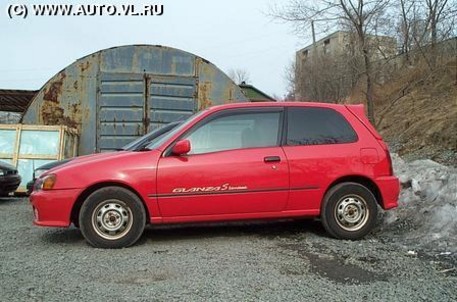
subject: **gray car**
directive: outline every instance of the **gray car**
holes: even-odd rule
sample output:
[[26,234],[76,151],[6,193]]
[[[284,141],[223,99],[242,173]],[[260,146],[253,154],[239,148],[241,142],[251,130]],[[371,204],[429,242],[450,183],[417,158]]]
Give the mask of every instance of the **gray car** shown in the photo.
[[21,180],[21,178],[17,171],[15,167],[5,162],[1,161],[0,162],[0,197],[4,196],[8,196],[8,195],[16,190],[20,184]]

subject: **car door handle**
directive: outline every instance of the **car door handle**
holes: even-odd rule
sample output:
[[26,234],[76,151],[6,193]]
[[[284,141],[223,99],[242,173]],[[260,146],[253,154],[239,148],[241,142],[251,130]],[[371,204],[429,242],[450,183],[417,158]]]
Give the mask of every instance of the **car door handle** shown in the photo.
[[279,156],[266,156],[268,157],[264,157],[264,162],[267,163],[276,162],[280,162],[281,160]]

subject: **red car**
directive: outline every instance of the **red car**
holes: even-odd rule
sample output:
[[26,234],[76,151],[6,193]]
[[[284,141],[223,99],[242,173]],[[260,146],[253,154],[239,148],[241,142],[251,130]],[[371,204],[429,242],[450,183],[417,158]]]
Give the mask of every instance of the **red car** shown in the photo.
[[325,228],[332,237],[347,239],[358,239],[370,232],[376,221],[378,206],[386,210],[396,207],[399,193],[399,181],[393,174],[389,151],[381,137],[367,120],[362,105],[339,105],[323,103],[239,103],[212,107],[198,113],[182,124],[159,137],[142,150],[98,154],[77,158],[62,166],[52,169],[40,176],[30,197],[35,216],[35,224],[43,226],[67,227],[72,223],[80,228],[84,237],[93,247],[118,248],[130,246],[140,238],[147,223],[157,224],[254,219],[271,219],[301,217],[320,217]]

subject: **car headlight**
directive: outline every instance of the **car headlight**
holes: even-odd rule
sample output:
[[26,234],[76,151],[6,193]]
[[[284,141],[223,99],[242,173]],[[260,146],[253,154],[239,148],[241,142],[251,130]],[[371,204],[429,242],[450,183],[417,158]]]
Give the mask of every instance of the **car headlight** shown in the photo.
[[50,174],[45,176],[44,177],[39,179],[35,182],[35,185],[34,189],[38,191],[39,190],[52,190],[56,182],[56,175],[54,174]]
[[0,176],[4,176],[6,173],[5,174],[4,170],[0,169]]

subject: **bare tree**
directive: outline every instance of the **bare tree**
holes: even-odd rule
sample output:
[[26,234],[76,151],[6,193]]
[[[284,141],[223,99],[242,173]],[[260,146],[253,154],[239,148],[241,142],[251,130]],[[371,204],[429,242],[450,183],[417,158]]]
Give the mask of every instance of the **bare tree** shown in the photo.
[[244,83],[245,84],[249,83],[250,81],[250,77],[249,72],[244,69],[230,69],[228,72],[228,76],[237,84],[239,85]]
[[[439,37],[438,38],[439,26],[443,21],[449,18],[455,18],[455,14],[456,10],[457,2],[452,0],[424,0],[427,12],[427,28],[430,33],[431,55],[431,64],[434,68],[436,64],[436,55],[437,57],[436,49],[436,45],[438,41]],[[450,16],[449,13],[454,13]]]
[[[368,116],[371,122],[374,123],[374,118],[372,66],[371,56],[368,36],[374,29],[377,24],[377,19],[384,13],[389,1],[387,0],[339,0],[335,1],[327,0],[318,0],[314,1],[308,0],[290,0],[288,4],[282,7],[273,9],[272,14],[276,17],[286,21],[293,22],[298,30],[303,30],[311,25],[310,21],[315,19],[324,20],[328,20],[324,31],[330,28],[336,28],[338,24],[345,24],[354,32],[356,45],[361,53],[363,60],[363,73],[366,83],[365,88]],[[336,19],[338,21],[331,21]]]
[[[402,52],[405,53],[405,59],[410,64],[412,50],[421,56],[432,70],[436,66],[436,60],[439,55],[437,52],[437,44],[446,39],[456,34],[455,22],[457,21],[457,0],[400,0],[399,6],[394,6],[392,10],[399,13],[400,17],[398,28],[399,32],[398,38],[401,43]],[[418,59],[417,54],[414,58]]]
[[297,85],[298,81],[296,73],[297,69],[297,61],[295,60],[288,64],[285,69],[285,79],[287,83],[287,90],[286,95],[284,98],[291,101],[296,99],[295,98],[297,90]]
[[[401,44],[402,53],[404,53],[409,60],[409,54],[411,50],[422,46],[428,43],[426,35],[427,33],[427,25],[425,12],[423,3],[417,0],[400,0],[400,6],[398,7],[400,18],[398,29],[399,35],[399,40]],[[397,10],[395,6],[393,10]]]
[[352,43],[348,43],[350,44],[342,50],[329,56],[316,54],[306,59],[298,57],[297,60],[300,64],[294,64],[295,70],[293,86],[297,100],[305,101],[314,100],[337,103],[348,95],[357,82],[360,71],[360,63],[356,60],[361,57],[356,55],[351,47]]
[[405,53],[405,59],[408,64],[411,64],[409,54],[411,47],[411,42],[412,28],[414,20],[411,16],[414,14],[415,6],[415,0],[400,0],[400,9],[401,15],[399,27],[399,32],[400,36],[401,46],[402,53]]
[[366,86],[367,108],[369,120],[374,124],[375,123],[373,97],[372,67],[371,63],[370,49],[368,43],[367,35],[369,31],[370,26],[372,26],[378,16],[383,13],[388,1],[368,1],[360,0],[356,1],[346,0],[340,0],[341,9],[345,12],[345,19],[354,27],[358,40],[358,44],[362,52],[365,66]]

